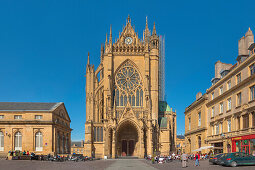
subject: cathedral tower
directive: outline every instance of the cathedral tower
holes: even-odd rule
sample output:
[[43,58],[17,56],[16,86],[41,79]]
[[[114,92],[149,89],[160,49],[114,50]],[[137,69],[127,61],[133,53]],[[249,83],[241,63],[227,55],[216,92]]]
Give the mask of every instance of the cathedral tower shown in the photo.
[[170,133],[169,127],[173,127],[173,118],[176,114],[171,109],[166,113],[162,105],[159,100],[159,37],[156,32],[155,22],[154,24],[152,34],[149,29],[147,19],[143,37],[143,39],[139,39],[138,35],[132,26],[130,17],[128,17],[124,28],[115,42],[113,42],[112,31],[111,26],[109,36],[106,35],[105,45],[101,47],[100,65],[95,69],[90,63],[88,54],[88,59],[86,71],[86,112],[85,135],[85,155],[89,156],[93,156],[101,158],[107,156],[113,158],[123,156],[134,156],[142,158],[146,155],[151,155],[157,152],[168,154],[171,150],[171,141],[174,137],[170,136],[176,133]]

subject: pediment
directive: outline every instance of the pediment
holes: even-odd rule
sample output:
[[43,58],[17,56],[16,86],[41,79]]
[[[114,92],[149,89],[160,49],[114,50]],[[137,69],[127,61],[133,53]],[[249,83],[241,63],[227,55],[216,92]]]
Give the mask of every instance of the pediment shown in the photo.
[[138,45],[142,45],[141,41],[138,36],[131,24],[130,20],[129,23],[128,21],[122,32],[117,40],[113,45],[116,46],[120,46],[127,45],[129,44],[125,44],[125,40],[127,37],[131,37],[133,42],[131,42],[133,43],[129,45],[131,46]]

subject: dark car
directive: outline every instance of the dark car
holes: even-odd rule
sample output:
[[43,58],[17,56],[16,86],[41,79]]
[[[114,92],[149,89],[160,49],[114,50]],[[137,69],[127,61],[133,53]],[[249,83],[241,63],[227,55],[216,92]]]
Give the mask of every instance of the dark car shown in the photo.
[[221,160],[223,161],[222,165],[225,166],[230,166],[235,167],[241,165],[255,165],[255,157],[252,155],[241,152],[235,152],[233,153],[229,153]]
[[215,155],[215,156],[210,158],[209,161],[209,163],[214,164],[214,165],[219,164],[215,161],[219,160],[220,157],[224,155],[222,154],[219,154]]

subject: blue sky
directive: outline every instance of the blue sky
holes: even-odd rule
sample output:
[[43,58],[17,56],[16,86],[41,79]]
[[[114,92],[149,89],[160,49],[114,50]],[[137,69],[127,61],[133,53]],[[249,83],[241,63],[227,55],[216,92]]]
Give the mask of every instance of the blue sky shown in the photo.
[[117,38],[119,33],[126,22],[126,17],[130,14],[132,23],[141,38],[145,24],[145,17],[148,16],[149,26],[152,30],[154,20],[156,24],[157,34],[165,35],[166,43],[166,89],[167,101],[177,112],[177,134],[184,134],[184,109],[193,102],[198,91],[205,92],[211,85],[210,81],[214,74],[214,63],[219,60],[233,64],[238,54],[237,44],[239,39],[245,34],[249,27],[255,32],[254,11],[255,1],[223,0],[202,1],[197,0],[191,1],[186,0],[178,1],[157,1],[153,0],[139,1],[115,1],[111,0],[101,1],[69,0],[71,1],[42,0],[35,1],[1,0],[0,5],[0,55],[1,59],[0,76],[0,101],[31,102],[64,102],[72,121],[71,125],[72,131],[72,140],[84,139],[85,107],[85,72],[88,50],[91,55],[91,63],[98,67],[100,59],[100,45],[105,42],[105,35],[109,30],[111,23],[113,31],[113,39]]

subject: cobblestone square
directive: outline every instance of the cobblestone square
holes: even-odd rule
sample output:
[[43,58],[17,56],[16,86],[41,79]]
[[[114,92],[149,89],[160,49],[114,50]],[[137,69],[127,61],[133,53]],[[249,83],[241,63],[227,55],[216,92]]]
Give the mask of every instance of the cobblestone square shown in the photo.
[[[37,161],[12,161],[0,160],[0,170],[38,170],[153,170],[157,169],[162,170],[173,170],[184,169],[191,170],[198,169],[205,170],[205,169],[209,170],[213,170],[215,169],[220,170],[224,169],[225,170],[231,169],[233,167],[224,167],[216,165],[210,165],[208,161],[200,161],[200,167],[194,167],[194,161],[190,161],[187,163],[188,167],[186,168],[181,168],[181,161],[174,161],[169,163],[161,164],[151,164],[151,162],[143,159],[135,159],[131,160],[125,159],[117,159],[115,160],[101,160],[81,162],[59,162]],[[233,169],[239,169],[250,170],[255,168],[255,166],[240,166]]]

